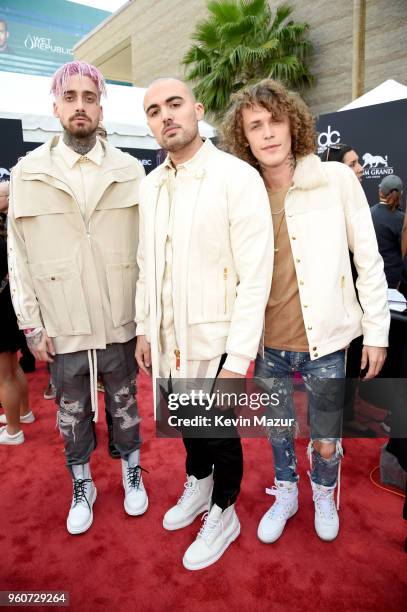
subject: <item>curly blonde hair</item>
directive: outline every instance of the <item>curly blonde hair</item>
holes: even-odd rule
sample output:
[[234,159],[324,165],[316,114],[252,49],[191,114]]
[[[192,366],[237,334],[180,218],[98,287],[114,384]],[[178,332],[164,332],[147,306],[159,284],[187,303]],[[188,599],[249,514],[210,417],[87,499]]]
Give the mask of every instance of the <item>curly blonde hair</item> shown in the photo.
[[274,118],[278,119],[283,116],[289,117],[292,145],[292,152],[296,160],[316,151],[316,139],[315,122],[307,106],[298,94],[287,90],[280,82],[270,79],[264,79],[258,83],[247,87],[234,94],[231,105],[225,116],[221,129],[221,144],[222,148],[259,169],[259,163],[252,153],[244,133],[242,115],[242,109],[246,107],[261,106],[268,110]]

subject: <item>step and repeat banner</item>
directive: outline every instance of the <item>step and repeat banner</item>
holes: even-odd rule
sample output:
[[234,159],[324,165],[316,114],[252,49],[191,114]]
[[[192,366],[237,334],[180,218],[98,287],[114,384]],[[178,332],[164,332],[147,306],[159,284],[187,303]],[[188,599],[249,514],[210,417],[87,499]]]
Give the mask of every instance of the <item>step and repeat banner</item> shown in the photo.
[[[352,147],[358,154],[364,172],[362,185],[369,203],[372,207],[378,200],[378,186],[384,176],[395,174],[401,177],[405,186],[404,195],[407,191],[407,99],[345,111],[321,115],[317,121],[318,139],[318,153],[322,152],[329,146],[340,143],[344,143]],[[405,208],[405,194],[402,199],[402,207]]]

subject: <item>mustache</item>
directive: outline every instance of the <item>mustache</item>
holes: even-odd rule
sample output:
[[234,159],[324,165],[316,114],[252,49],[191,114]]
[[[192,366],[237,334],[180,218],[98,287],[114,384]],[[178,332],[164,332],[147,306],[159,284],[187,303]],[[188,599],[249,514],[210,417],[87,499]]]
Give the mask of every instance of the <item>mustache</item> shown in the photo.
[[73,120],[77,118],[84,118],[88,120],[90,120],[90,118],[84,113],[75,113],[74,115],[70,117],[70,120]]
[[177,124],[175,123],[172,123],[165,125],[162,130],[162,131],[163,136],[167,130],[170,129],[174,128],[178,128],[181,127]]

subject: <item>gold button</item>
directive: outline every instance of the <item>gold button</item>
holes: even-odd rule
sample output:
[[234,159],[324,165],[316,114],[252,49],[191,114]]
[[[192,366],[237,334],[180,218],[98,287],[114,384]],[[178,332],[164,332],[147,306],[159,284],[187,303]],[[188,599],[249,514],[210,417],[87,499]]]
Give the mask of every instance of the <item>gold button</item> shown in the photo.
[[51,277],[51,280],[54,281],[55,279],[55,277]]
[[294,236],[292,236],[292,240],[296,240],[296,237]]
[[307,328],[308,330],[312,330],[312,326],[308,326]]
[[314,353],[314,357],[318,357],[318,353]]
[[296,262],[299,263],[302,261],[298,258],[296,258]]
[[316,351],[317,349],[317,347],[313,347],[313,349],[311,350]]
[[306,308],[309,306],[307,304],[303,304],[303,307]]

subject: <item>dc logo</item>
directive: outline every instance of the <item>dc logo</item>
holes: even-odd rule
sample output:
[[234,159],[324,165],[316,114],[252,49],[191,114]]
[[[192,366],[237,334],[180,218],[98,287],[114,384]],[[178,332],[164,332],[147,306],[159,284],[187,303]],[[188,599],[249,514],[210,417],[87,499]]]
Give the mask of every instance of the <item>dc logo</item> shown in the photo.
[[340,136],[340,132],[336,130],[332,130],[330,125],[329,125],[326,132],[321,132],[318,137],[318,144],[321,149],[324,149],[332,145],[339,143],[341,138]]

